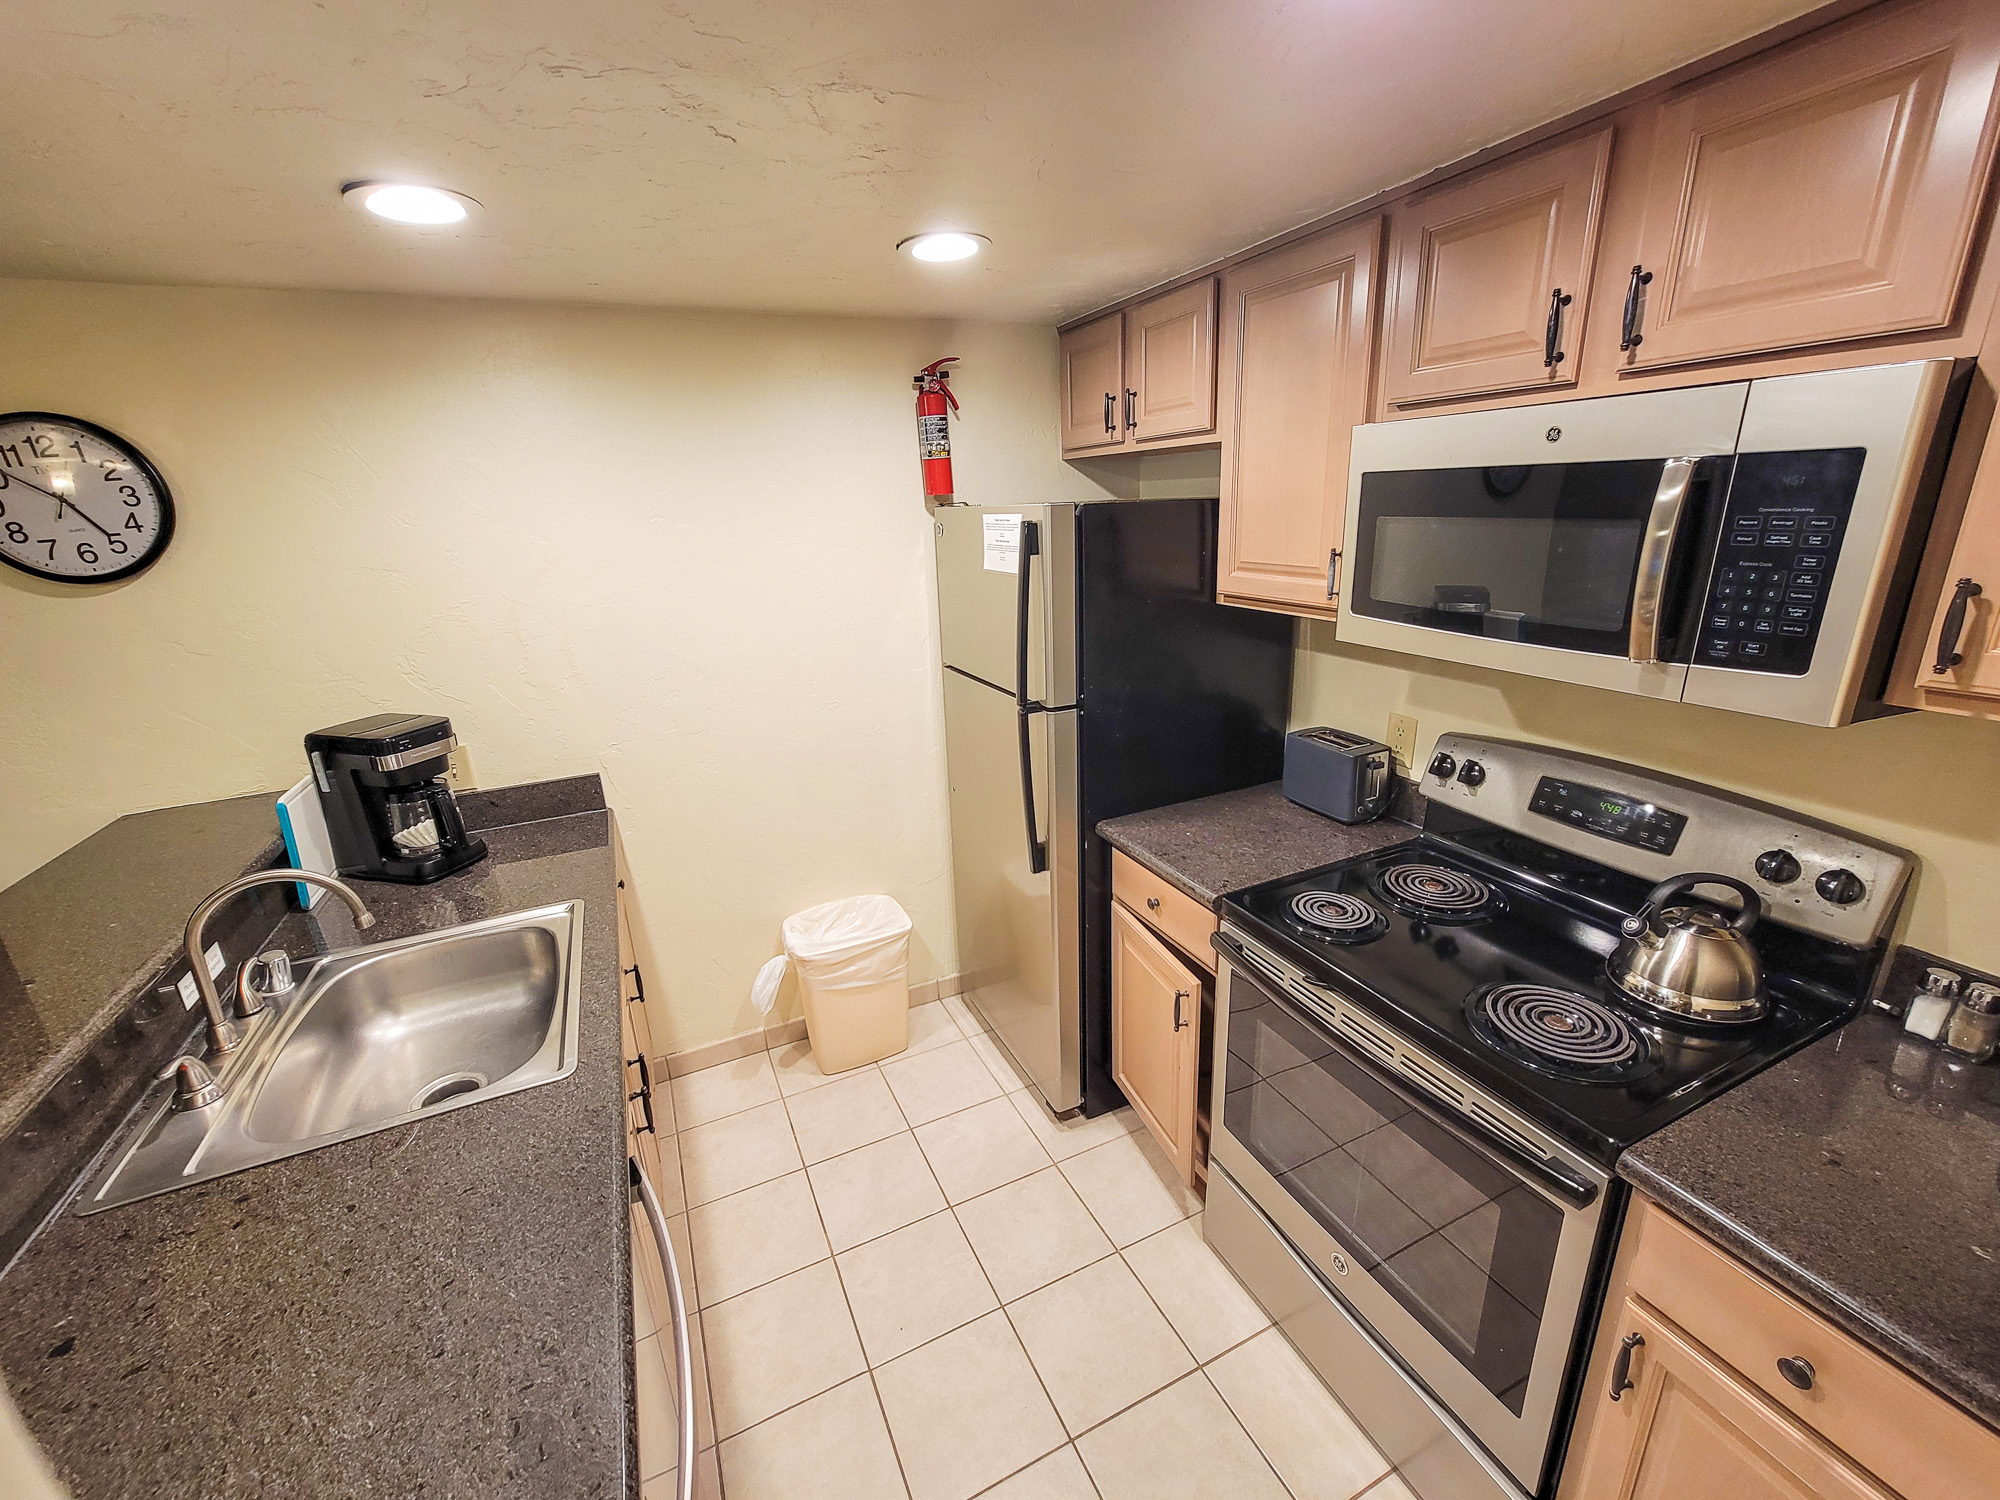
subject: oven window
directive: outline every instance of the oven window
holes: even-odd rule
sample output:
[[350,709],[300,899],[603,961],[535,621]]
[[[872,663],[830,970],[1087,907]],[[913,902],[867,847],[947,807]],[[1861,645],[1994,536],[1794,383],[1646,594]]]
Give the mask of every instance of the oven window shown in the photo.
[[1229,1045],[1223,1108],[1225,1126],[1350,1255],[1515,1415],[1521,1415],[1563,1219],[1562,1211],[1513,1175],[1411,1107],[1298,1015],[1232,976],[1228,1017]]
[[1373,472],[1363,475],[1350,607],[1370,617],[1485,637],[1623,656],[1629,648],[1629,615],[1640,547],[1665,460]]

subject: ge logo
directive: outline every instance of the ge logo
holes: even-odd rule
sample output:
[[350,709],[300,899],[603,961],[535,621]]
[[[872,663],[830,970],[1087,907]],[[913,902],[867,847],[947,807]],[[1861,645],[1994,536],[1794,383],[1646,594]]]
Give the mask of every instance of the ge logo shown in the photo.
[[1349,1264],[1345,1257],[1338,1252],[1333,1252],[1330,1257],[1330,1263],[1335,1271],[1343,1277],[1349,1273]]
[[1557,442],[1562,435],[1560,427],[1552,427],[1546,430],[1545,436],[1547,441],[1551,443]]

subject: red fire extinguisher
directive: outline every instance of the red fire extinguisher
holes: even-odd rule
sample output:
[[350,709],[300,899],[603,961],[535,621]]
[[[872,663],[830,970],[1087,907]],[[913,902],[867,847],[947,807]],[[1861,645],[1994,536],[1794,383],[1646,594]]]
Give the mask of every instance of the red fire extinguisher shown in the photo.
[[947,411],[958,412],[958,404],[948,385],[950,372],[942,367],[957,361],[957,357],[946,357],[924,367],[913,379],[919,428],[919,442],[924,493],[927,501],[954,494]]

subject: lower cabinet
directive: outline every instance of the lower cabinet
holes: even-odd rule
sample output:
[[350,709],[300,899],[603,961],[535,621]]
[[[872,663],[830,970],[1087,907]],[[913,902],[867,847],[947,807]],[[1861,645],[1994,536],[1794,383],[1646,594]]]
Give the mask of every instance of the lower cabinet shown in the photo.
[[2000,1436],[1653,1204],[1641,1197],[1627,1218],[1576,1420],[1571,1453],[1559,1490],[1560,1500],[1650,1500],[1684,1496],[1737,1500],[1947,1500],[1992,1492],[1992,1476],[2000,1473]]
[[1121,854],[1113,854],[1112,955],[1112,1075],[1139,1117],[1177,1166],[1182,1180],[1193,1186],[1205,1178],[1207,1133],[1204,1078],[1213,1023],[1213,963],[1204,963],[1217,920],[1208,909]]

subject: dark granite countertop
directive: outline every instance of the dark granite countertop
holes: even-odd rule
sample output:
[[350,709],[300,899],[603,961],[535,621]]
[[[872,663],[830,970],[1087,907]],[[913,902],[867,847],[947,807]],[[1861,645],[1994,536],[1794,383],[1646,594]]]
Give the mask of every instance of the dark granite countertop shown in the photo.
[[200,897],[236,876],[272,862],[282,845],[274,808],[277,793],[259,793],[231,799],[127,815],[0,892],[0,1136],[5,1136],[130,1005],[134,991],[179,951],[182,924]]
[[1894,1020],[1872,1012],[1679,1120],[1624,1155],[1618,1169],[1625,1179],[1863,1341],[1993,1426],[2000,1427],[2000,1086],[2000,1065],[1968,1066],[1900,1032]]
[[[78,1500],[134,1496],[637,1496],[630,1357],[631,1304],[613,858],[600,792],[592,810],[485,829],[490,858],[431,887],[359,886],[379,920],[375,941],[580,897],[585,923],[578,1067],[566,1079],[83,1218],[66,1209],[44,1227],[0,1281],[0,1369],[25,1420]],[[333,901],[289,918],[278,934],[297,955],[359,943],[344,907]]]
[[1417,836],[1417,827],[1389,818],[1361,825],[1344,825],[1286,799],[1277,781],[1109,820],[1099,823],[1097,831],[1112,845],[1213,910],[1227,892],[1299,873]]

